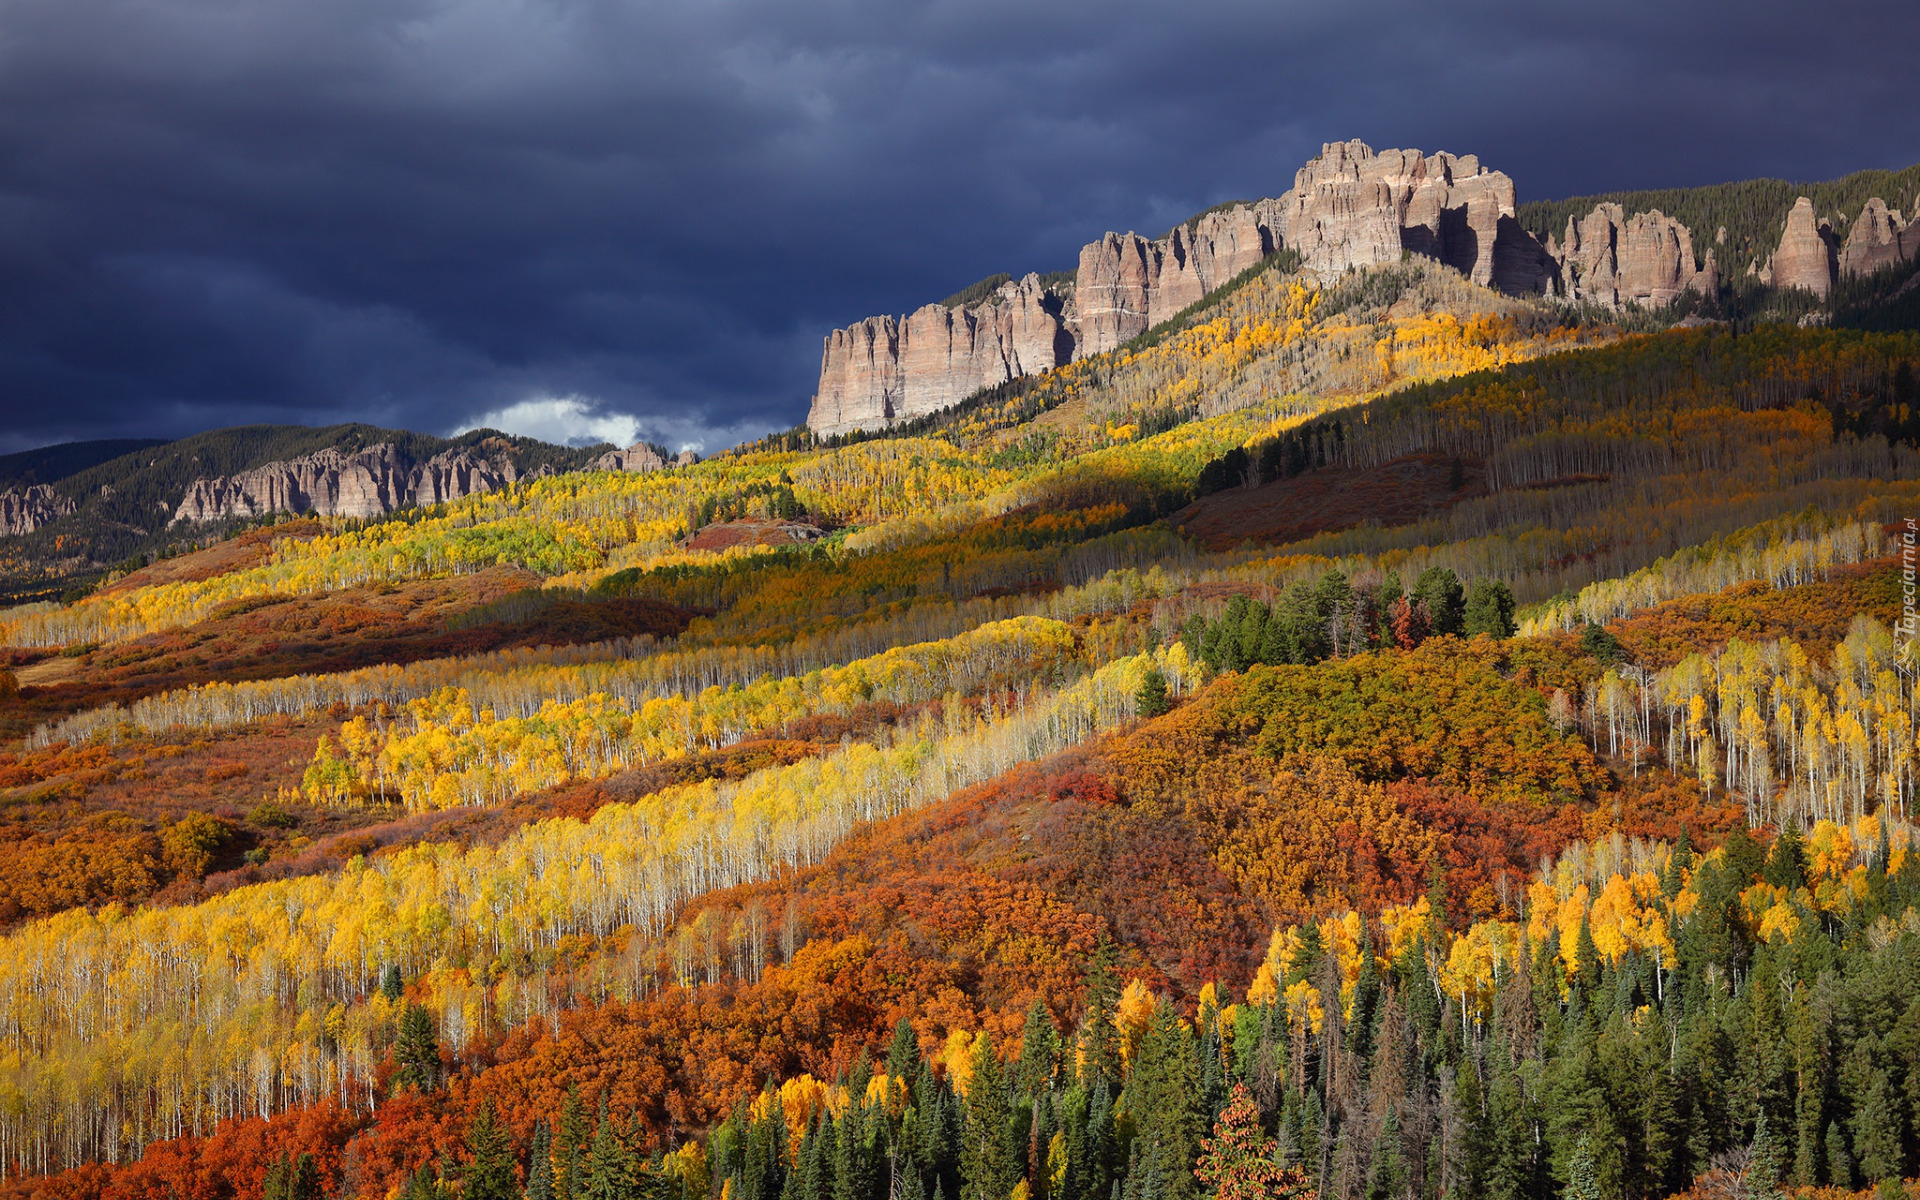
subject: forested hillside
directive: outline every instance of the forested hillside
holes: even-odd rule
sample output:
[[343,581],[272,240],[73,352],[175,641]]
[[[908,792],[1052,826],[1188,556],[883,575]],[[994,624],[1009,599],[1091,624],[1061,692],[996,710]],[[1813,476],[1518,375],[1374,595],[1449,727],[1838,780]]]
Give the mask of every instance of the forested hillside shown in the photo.
[[1913,820],[1920,697],[1900,557],[1920,496],[1920,334],[1784,326],[1633,329],[1488,291],[1416,261],[1317,282],[1278,257],[1146,337],[882,436],[781,435],[669,472],[563,471],[383,520],[288,520],[145,566],[86,595],[0,610],[0,1197],[780,1200],[1513,1200],[1896,1196],[1920,1163],[1920,845]]
[[1578,221],[1602,202],[1618,203],[1629,213],[1657,210],[1693,229],[1697,256],[1713,249],[1725,275],[1740,279],[1752,262],[1764,262],[1776,246],[1789,211],[1800,195],[1812,199],[1817,217],[1829,221],[1842,237],[1870,198],[1879,196],[1892,208],[1911,213],[1920,205],[1920,164],[1895,171],[1863,170],[1832,181],[1811,182],[1759,179],[1689,188],[1644,189],[1521,204],[1516,215],[1522,226],[1537,236],[1563,238],[1568,219]]
[[574,449],[479,429],[450,439],[359,424],[312,428],[301,426],[240,426],[166,442],[141,439],[76,443],[0,457],[0,490],[44,484],[67,503],[68,513],[42,527],[0,540],[0,588],[9,599],[92,584],[109,564],[129,569],[183,550],[204,546],[236,532],[235,521],[220,522],[210,530],[172,522],[188,486],[197,480],[217,478],[331,449],[348,454],[386,443],[411,459],[424,460],[437,453],[486,446],[510,459],[523,474],[543,468],[579,469],[608,446]]

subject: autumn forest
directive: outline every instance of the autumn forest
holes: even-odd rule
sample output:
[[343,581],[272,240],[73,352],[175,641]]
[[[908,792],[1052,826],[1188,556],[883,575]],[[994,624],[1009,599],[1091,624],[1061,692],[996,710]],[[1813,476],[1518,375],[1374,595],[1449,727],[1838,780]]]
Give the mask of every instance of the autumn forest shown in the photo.
[[1920,333],[1659,319],[1500,296],[1422,259],[1319,280],[1282,255],[1151,334],[891,431],[820,439],[803,429],[652,471],[552,469],[468,498],[364,520],[280,513],[0,616],[0,1198],[531,1200],[1835,1200],[1902,1196],[1920,1168],[1920,667],[1910,626],[1912,523],[1920,513]]

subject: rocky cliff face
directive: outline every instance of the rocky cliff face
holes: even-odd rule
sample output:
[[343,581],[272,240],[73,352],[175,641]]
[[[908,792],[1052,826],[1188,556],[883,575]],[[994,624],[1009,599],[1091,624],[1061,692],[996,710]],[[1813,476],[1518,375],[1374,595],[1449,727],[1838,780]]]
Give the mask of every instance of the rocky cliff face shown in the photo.
[[1324,145],[1322,154],[1297,171],[1294,188],[1278,202],[1277,221],[1283,244],[1302,253],[1307,268],[1325,274],[1397,261],[1404,251],[1438,259],[1480,284],[1514,292],[1542,291],[1549,275],[1538,243],[1517,224],[1515,189],[1510,176],[1483,167],[1475,156],[1402,150],[1376,151],[1358,140]]
[[1283,246],[1301,251],[1306,269],[1322,274],[1399,261],[1404,250],[1437,258],[1484,284],[1516,292],[1545,291],[1555,277],[1555,264],[1514,219],[1514,187],[1507,175],[1485,169],[1473,157],[1395,150],[1377,153],[1360,141],[1330,144],[1297,174],[1294,189],[1282,197],[1210,211],[1156,239],[1112,232],[1082,248],[1072,288],[1048,293],[1034,276],[1004,286],[985,303],[954,311],[934,304],[903,318],[875,316],[826,337],[820,381],[807,424],[822,435],[877,428],[952,406],[982,388],[1112,349],[1183,310]]
[[1073,337],[1063,317],[1069,297],[1044,287],[1037,275],[1004,284],[985,301],[970,307],[950,309],[940,304],[928,305],[903,318],[873,317],[829,335],[824,346],[820,383],[809,416],[809,425],[822,435],[876,427],[949,408],[979,389],[1056,366],[1073,358]]
[[1882,198],[1876,197],[1869,200],[1852,226],[1838,256],[1838,269],[1841,276],[1861,276],[1912,260],[1920,247],[1920,222],[1904,223],[1898,210],[1890,210]]
[[271,463],[237,475],[194,481],[175,513],[173,520],[205,521],[228,517],[252,517],[271,512],[311,513],[352,517],[378,517],[404,507],[449,501],[507,486],[519,478],[516,468],[505,456],[482,456],[470,450],[447,451],[415,464],[389,444],[383,443],[352,454],[332,449],[289,461]]
[[1825,300],[1840,279],[1865,275],[1914,260],[1920,253],[1920,221],[1907,222],[1880,197],[1870,198],[1852,224],[1843,244],[1828,222],[1817,219],[1811,199],[1801,196],[1787,218],[1779,246],[1765,264],[1750,270],[1765,286],[1804,288]]
[[[1112,232],[1082,248],[1072,288],[1046,292],[1035,276],[1005,285],[985,303],[958,310],[932,304],[904,318],[874,317],[828,335],[808,425],[823,435],[878,428],[952,406],[982,388],[1110,350],[1166,320],[1281,247],[1299,252],[1304,270],[1323,276],[1395,262],[1408,252],[1440,260],[1480,284],[1515,295],[1546,294],[1615,307],[1660,307],[1689,292],[1716,294],[1720,270],[1711,247],[1696,260],[1693,230],[1658,211],[1627,214],[1618,204],[1600,203],[1587,217],[1569,220],[1563,238],[1540,241],[1518,225],[1514,181],[1469,155],[1374,149],[1357,140],[1330,144],[1296,173],[1293,189],[1279,197],[1207,212],[1158,239]],[[1809,288],[1825,299],[1841,274],[1865,274],[1920,254],[1920,221],[1908,224],[1877,199],[1868,204],[1842,247],[1803,198],[1788,219],[1780,247],[1760,276],[1773,286]]]
[[593,460],[587,467],[592,470],[647,472],[690,465],[699,461],[698,457],[692,450],[684,450],[672,459],[663,457],[659,451],[644,442],[639,442],[622,450],[610,451]]
[[1073,337],[1073,358],[1104,353],[1164,321],[1254,265],[1279,247],[1275,201],[1211,211],[1153,241],[1134,233],[1110,234],[1082,248],[1067,323]]
[[1550,236],[1545,248],[1557,275],[1554,294],[1618,308],[1631,304],[1653,307],[1664,306],[1689,290],[1712,295],[1718,287],[1718,273],[1712,250],[1708,251],[1704,263],[1696,264],[1690,229],[1656,210],[1627,217],[1620,204],[1602,203],[1582,220],[1569,219],[1563,243],[1556,243]]
[[23,491],[9,490],[0,493],[0,535],[17,535],[31,532],[60,517],[75,512],[75,505],[70,499],[57,493],[48,485],[33,485]]
[[1831,293],[1836,274],[1836,240],[1829,225],[1816,221],[1812,200],[1800,197],[1788,216],[1779,246],[1760,273],[1761,281],[1771,287],[1802,287],[1824,300]]

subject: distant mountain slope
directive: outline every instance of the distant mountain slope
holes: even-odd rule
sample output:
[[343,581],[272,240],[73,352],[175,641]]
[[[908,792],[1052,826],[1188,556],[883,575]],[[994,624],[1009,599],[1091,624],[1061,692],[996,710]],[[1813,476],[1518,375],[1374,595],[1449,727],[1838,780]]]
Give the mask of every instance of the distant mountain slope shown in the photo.
[[0,491],[26,488],[35,485],[52,483],[105,462],[145,449],[166,444],[164,439],[127,438],[71,442],[37,448],[0,457]]
[[498,463],[516,478],[545,469],[570,470],[585,467],[610,447],[569,448],[483,429],[448,438],[355,423],[321,427],[254,425],[215,430],[170,442],[132,441],[121,443],[122,453],[101,461],[100,454],[116,442],[79,443],[0,458],[0,490],[33,486],[40,501],[38,527],[5,539],[12,596],[22,599],[60,579],[86,574],[99,567],[163,553],[174,543],[194,544],[227,531],[235,516],[250,517],[267,506],[230,503],[215,511],[194,514],[213,519],[217,527],[173,523],[190,492],[218,493],[217,484],[273,464],[285,464],[330,451],[347,456],[390,445],[397,460],[422,464],[438,455],[468,451],[477,458]]
[[[1699,255],[1714,247],[1729,282],[1742,276],[1751,262],[1764,263],[1778,246],[1786,219],[1800,196],[1811,198],[1817,218],[1829,221],[1843,238],[1868,201],[1876,196],[1911,219],[1920,204],[1920,164],[1896,171],[1864,170],[1827,182],[1793,182],[1775,179],[1756,179],[1695,187],[1621,191],[1520,204],[1515,217],[1536,238],[1563,237],[1568,220],[1581,220],[1599,204],[1615,203],[1631,214],[1655,209],[1691,228]],[[1718,239],[1724,227],[1725,241]]]
[[1862,171],[1825,184],[1756,180],[1707,187],[1620,192],[1519,205],[1514,180],[1469,155],[1374,148],[1358,140],[1329,143],[1296,173],[1292,189],[1276,197],[1215,205],[1156,239],[1110,232],[1082,248],[1076,271],[1018,277],[999,272],[908,314],[874,316],[827,334],[807,427],[820,437],[905,428],[1036,376],[1109,352],[1241,282],[1283,253],[1321,280],[1414,257],[1433,259],[1482,287],[1537,301],[1545,311],[1638,315],[1643,326],[1660,327],[1693,316],[1739,324],[1802,320],[1882,329],[1909,328],[1920,299],[1900,290],[1920,264],[1920,168]]

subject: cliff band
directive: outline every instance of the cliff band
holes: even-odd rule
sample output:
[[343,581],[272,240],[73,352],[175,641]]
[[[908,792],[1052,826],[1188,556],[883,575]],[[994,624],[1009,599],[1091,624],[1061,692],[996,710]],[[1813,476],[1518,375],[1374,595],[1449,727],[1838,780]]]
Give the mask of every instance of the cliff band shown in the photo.
[[[1003,284],[983,301],[965,306],[929,305],[903,317],[872,317],[827,335],[808,426],[822,436],[882,428],[951,407],[982,389],[1111,350],[1173,316],[1282,248],[1300,253],[1302,269],[1322,278],[1419,254],[1446,264],[1479,284],[1515,295],[1537,294],[1617,308],[1663,306],[1689,292],[1713,296],[1721,279],[1712,249],[1697,259],[1693,230],[1656,210],[1628,215],[1618,204],[1600,203],[1584,218],[1568,220],[1563,236],[1538,239],[1518,224],[1514,182],[1470,155],[1374,149],[1355,140],[1330,144],[1296,173],[1293,189],[1278,198],[1228,205],[1200,215],[1157,239],[1111,232],[1082,248],[1072,282],[1048,287],[1037,274]],[[1869,201],[1843,244],[1803,197],[1787,219],[1778,251],[1756,273],[1768,286],[1805,288],[1825,299],[1839,279],[1910,261],[1920,252],[1920,229],[1878,199]]]

